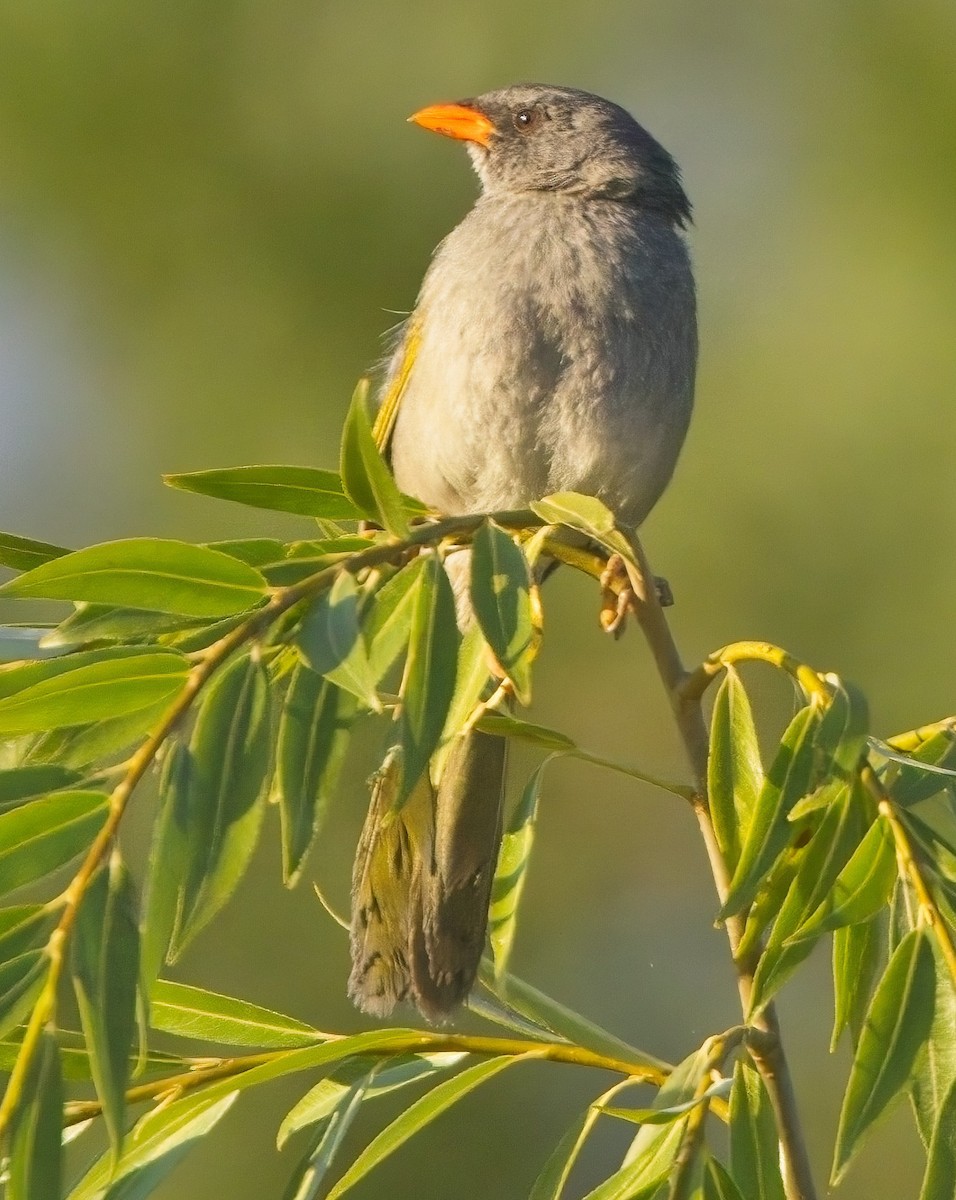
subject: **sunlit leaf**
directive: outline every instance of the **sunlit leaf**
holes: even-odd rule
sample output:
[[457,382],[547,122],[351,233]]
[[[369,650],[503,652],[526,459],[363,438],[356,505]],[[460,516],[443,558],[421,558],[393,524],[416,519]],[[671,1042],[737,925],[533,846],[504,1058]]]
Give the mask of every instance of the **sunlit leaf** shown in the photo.
[[61,650],[92,645],[101,642],[120,642],[130,644],[153,642],[163,634],[196,627],[203,619],[178,614],[82,602],[76,606],[75,611],[55,628],[44,636],[41,643],[44,648]]
[[340,465],[343,486],[350,499],[362,515],[381,524],[391,533],[400,537],[408,531],[408,512],[401,494],[374,440],[367,402],[367,381],[362,381],[355,391],[343,431]]
[[703,1190],[701,1200],[744,1200],[739,1188],[724,1166],[716,1159],[712,1157],[707,1160],[704,1175]]
[[869,713],[866,698],[857,686],[841,680],[834,683],[832,699],[818,726],[815,740],[820,774],[848,776],[854,772],[866,747],[869,729]]
[[234,557],[207,548],[179,541],[150,538],[135,538],[95,545],[60,557],[35,568],[0,587],[0,596],[45,598],[112,604],[203,617],[225,616],[254,606],[266,595],[266,584],[260,573]]
[[0,811],[17,806],[26,801],[75,784],[81,777],[78,772],[57,764],[34,764],[0,771]]
[[741,1058],[736,1061],[730,1101],[730,1159],[732,1176],[748,1200],[786,1200],[779,1162],[777,1127],[769,1097],[760,1075],[750,1062]]
[[939,1104],[938,1116],[930,1144],[926,1170],[918,1200],[951,1200],[956,1194],[956,1083],[952,1083]]
[[293,1174],[282,1200],[311,1200],[316,1197],[345,1137],[366,1098],[369,1084],[374,1076],[374,1066],[346,1089],[338,1102],[326,1116],[316,1124],[308,1151]]
[[173,651],[153,651],[134,656],[81,665],[40,680],[0,699],[0,734],[35,732],[129,715],[140,710],[151,710],[170,701],[181,689],[189,673],[189,661]]
[[133,1041],[139,957],[139,940],[136,916],[136,900],[130,875],[115,854],[107,867],[100,868],[87,887],[80,904],[72,945],[73,981],[82,1027],[90,1052],[93,1075],[114,1152],[118,1156],[125,1129],[125,1090],[130,1069],[129,1058]]
[[420,555],[395,574],[374,594],[365,628],[369,661],[374,679],[379,682],[396,661],[408,643],[416,596],[415,590],[427,559]]
[[36,949],[24,952],[0,964],[0,1037],[4,1037],[26,1017],[44,983],[49,967],[49,960],[43,950]]
[[199,714],[189,745],[191,763],[188,775],[188,863],[182,880],[173,949],[177,955],[223,906],[245,873],[257,840],[263,814],[263,793],[270,760],[270,698],[268,674],[263,666],[250,657],[236,659],[222,670],[200,702]]
[[472,607],[482,632],[498,663],[512,683],[517,699],[526,706],[531,700],[531,666],[535,649],[530,597],[531,577],[524,553],[510,536],[489,520],[479,528],[472,541],[470,589]]
[[839,928],[833,934],[833,966],[835,1013],[831,1045],[833,1051],[844,1029],[849,1029],[855,1047],[861,1032],[881,951],[882,923],[876,918],[863,923]]
[[360,514],[345,494],[338,473],[312,467],[280,465],[253,465],[164,475],[164,482],[174,488],[230,501],[257,508],[336,520],[356,519]]
[[187,870],[190,853],[190,822],[189,811],[192,762],[188,748],[177,739],[168,742],[159,783],[159,810],[153,826],[144,891],[143,916],[141,935],[141,971],[144,987],[148,989],[167,960],[175,929],[180,900],[180,890]]
[[901,764],[901,769],[889,785],[890,792],[895,802],[904,807],[912,806],[936,794],[944,788],[949,777],[928,768],[934,767],[949,770],[956,769],[956,733],[948,728],[935,733],[910,754],[894,756]]
[[69,553],[68,549],[55,545],[7,533],[0,533],[0,566],[19,571],[29,571],[35,567]]
[[669,1124],[679,1119],[698,1106],[713,1099],[726,1097],[731,1092],[731,1081],[727,1079],[720,1079],[709,1087],[690,1099],[663,1107],[628,1108],[613,1106],[601,1107],[600,1113],[640,1125],[658,1125]]
[[[635,1145],[640,1142],[639,1150],[625,1159],[624,1165],[601,1184],[586,1195],[583,1200],[652,1200],[663,1182],[669,1175],[682,1140],[687,1119],[665,1126],[649,1126],[639,1132]],[[645,1131],[649,1136],[644,1139]]]
[[150,997],[150,1022],[153,1028],[171,1034],[229,1045],[280,1049],[311,1044],[326,1037],[320,1031],[300,1021],[245,1000],[218,993],[194,986],[160,979],[153,984]]
[[340,773],[357,707],[353,696],[300,663],[294,669],[284,703],[279,726],[277,749],[276,791],[280,807],[284,880],[289,886],[297,881],[306,854],[321,825]]
[[8,1175],[6,1181],[5,1200],[61,1200],[61,1128],[63,1097],[58,1049],[52,1033],[44,1030],[25,1081],[21,1101],[14,1112],[10,1130]]
[[786,730],[757,799],[751,822],[745,833],[739,861],[732,879],[729,892],[721,910],[721,917],[725,918],[738,912],[753,900],[765,873],[792,836],[792,828],[787,819],[789,811],[810,790],[814,761],[814,737],[819,718],[818,710],[809,705],[797,713]]
[[627,540],[617,528],[613,515],[599,499],[573,492],[560,492],[548,496],[531,504],[532,510],[548,524],[564,525],[584,533],[608,549],[628,559],[633,559],[633,552]]
[[[63,1078],[67,1081],[91,1082],[93,1078],[91,1058],[82,1032],[58,1028],[55,1035],[59,1049]],[[136,1070],[138,1081],[159,1076],[167,1076],[190,1069],[191,1063],[179,1056],[151,1050],[142,1061],[137,1053],[130,1056],[130,1071]],[[0,1071],[10,1072],[22,1045],[23,1028],[12,1031],[6,1039],[0,1039]]]
[[497,973],[506,971],[516,931],[517,912],[523,890],[535,832],[537,810],[544,770],[551,758],[544,760],[532,774],[512,814],[502,838],[492,888],[489,918],[489,936]]
[[547,1160],[541,1172],[536,1179],[527,1200],[559,1200],[582,1147],[599,1114],[596,1110],[591,1108],[580,1114],[565,1132]]
[[912,930],[898,945],[874,993],[856,1050],[840,1117],[831,1183],[837,1185],[864,1137],[875,1121],[905,1086],[912,1072],[917,1055],[929,1034],[932,1021],[935,992],[935,971],[933,954],[927,935],[921,930]]
[[729,868],[733,870],[739,860],[741,839],[740,832],[748,828],[764,778],[756,732],[748,698],[739,674],[729,665],[717,694],[711,719],[710,750],[708,761],[708,791],[711,813],[718,842]]
[[412,789],[424,772],[441,736],[449,706],[454,693],[459,638],[452,587],[438,555],[432,554],[427,557],[417,592],[403,688],[399,733],[402,752],[402,783],[400,803],[410,795]]
[[350,692],[367,708],[380,713],[381,705],[376,692],[377,679],[372,669],[361,621],[364,596],[353,575],[343,571],[337,577],[331,589],[314,600],[300,626],[296,641],[303,658],[311,670]]
[[917,1059],[912,1082],[911,1095],[918,1128],[925,1145],[929,1145],[934,1131],[942,1119],[945,1099],[956,1079],[956,995],[953,978],[941,953],[937,938],[933,937],[931,942],[936,962],[936,988],[933,1021],[928,1038]]
[[489,712],[482,717],[477,726],[483,732],[512,738],[523,741],[547,750],[559,752],[575,752],[578,748],[576,744],[569,736],[552,729],[497,712]]
[[433,1088],[424,1096],[404,1110],[400,1116],[377,1135],[356,1158],[348,1169],[329,1192],[327,1200],[336,1200],[352,1187],[370,1171],[425,1126],[478,1086],[508,1067],[535,1057],[534,1053],[515,1056],[504,1056],[488,1059],[462,1071],[452,1079]]
[[88,847],[105,820],[109,800],[104,793],[93,791],[62,791],[0,814],[0,894],[36,880],[65,864]]
[[29,904],[0,909],[0,963],[4,963],[33,948],[44,940],[56,920],[56,910],[42,904]]

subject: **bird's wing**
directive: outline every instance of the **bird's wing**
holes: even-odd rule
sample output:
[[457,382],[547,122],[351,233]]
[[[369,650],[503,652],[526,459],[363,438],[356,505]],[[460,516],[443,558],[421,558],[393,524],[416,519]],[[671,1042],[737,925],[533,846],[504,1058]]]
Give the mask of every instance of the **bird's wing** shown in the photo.
[[382,455],[386,456],[402,396],[407,386],[421,341],[420,324],[413,315],[407,322],[401,342],[393,358],[389,375],[383,394],[382,400],[373,424],[373,434],[376,445]]

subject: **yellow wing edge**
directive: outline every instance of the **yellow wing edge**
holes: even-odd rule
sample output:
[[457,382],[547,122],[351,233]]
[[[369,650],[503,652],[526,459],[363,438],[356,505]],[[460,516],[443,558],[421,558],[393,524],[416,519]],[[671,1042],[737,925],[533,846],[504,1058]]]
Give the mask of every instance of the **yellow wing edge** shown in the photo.
[[402,343],[402,358],[386,391],[373,423],[373,437],[379,452],[385,455],[391,438],[401,399],[410,377],[421,339],[419,326],[410,322]]

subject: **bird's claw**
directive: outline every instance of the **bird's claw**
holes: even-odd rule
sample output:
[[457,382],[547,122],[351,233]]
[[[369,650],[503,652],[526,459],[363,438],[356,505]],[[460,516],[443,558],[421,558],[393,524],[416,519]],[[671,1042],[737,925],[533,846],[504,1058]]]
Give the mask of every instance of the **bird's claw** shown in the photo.
[[603,630],[616,638],[620,637],[625,628],[627,613],[633,606],[635,599],[623,558],[615,553],[610,556],[600,578],[602,597],[599,618]]

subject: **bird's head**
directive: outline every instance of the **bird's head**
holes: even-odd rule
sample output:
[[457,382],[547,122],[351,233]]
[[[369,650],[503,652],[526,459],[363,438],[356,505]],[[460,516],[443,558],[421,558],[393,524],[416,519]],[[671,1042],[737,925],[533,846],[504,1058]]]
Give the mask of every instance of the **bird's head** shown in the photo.
[[413,123],[465,142],[486,193],[557,192],[619,200],[662,212],[681,227],[689,221],[691,211],[675,161],[665,149],[621,107],[589,93],[570,88],[533,84],[521,84],[490,92],[473,99],[426,107],[409,118]]

